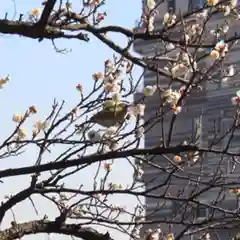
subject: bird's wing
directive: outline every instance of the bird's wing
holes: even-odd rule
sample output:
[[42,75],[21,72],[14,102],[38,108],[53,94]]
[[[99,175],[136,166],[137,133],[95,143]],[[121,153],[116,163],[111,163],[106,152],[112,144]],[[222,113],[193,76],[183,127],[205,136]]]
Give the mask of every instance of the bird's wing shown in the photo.
[[105,112],[101,111],[90,118],[90,122],[98,124],[104,127],[109,127],[113,125],[114,125],[114,119],[112,116],[110,119],[107,115],[105,118],[104,114],[105,116]]
[[101,111],[93,116],[90,120],[90,122],[99,124],[105,127],[110,127],[115,125],[119,123],[120,122],[124,121],[126,113],[125,111],[117,112]]

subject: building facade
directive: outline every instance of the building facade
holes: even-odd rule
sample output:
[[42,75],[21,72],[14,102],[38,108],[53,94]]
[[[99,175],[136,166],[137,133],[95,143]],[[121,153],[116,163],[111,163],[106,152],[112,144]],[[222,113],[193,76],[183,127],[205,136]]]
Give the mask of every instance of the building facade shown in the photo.
[[[200,131],[200,136],[198,142],[202,147],[208,147],[214,140],[216,133],[222,135],[226,133],[231,127],[235,110],[231,102],[231,99],[239,88],[237,84],[240,76],[237,74],[231,79],[231,83],[223,83],[220,78],[215,81],[205,81],[201,91],[196,91],[189,97],[185,100],[183,111],[177,116],[177,120],[173,127],[172,144],[179,144],[196,134],[196,131]],[[144,172],[143,181],[147,189],[156,188],[150,193],[161,196],[165,194],[169,196],[184,197],[188,197],[197,192],[202,187],[201,183],[218,177],[223,181],[239,181],[240,171],[240,167],[235,163],[233,159],[227,159],[212,155],[203,156],[203,161],[192,166],[186,167],[169,181],[169,171],[165,171],[169,166],[169,161],[164,157],[159,156],[151,158],[151,162],[157,163],[158,167],[148,165],[144,165]],[[168,231],[173,231],[176,235],[183,230],[185,226],[178,224],[171,226],[167,223],[169,219],[174,222],[181,222],[180,217],[184,215],[185,219],[191,219],[195,222],[204,220],[214,213],[223,218],[229,216],[221,211],[214,210],[204,205],[192,206],[180,201],[167,201],[160,197],[159,199],[153,198],[145,198],[146,210],[146,219],[154,222],[159,219],[161,227]],[[228,190],[220,194],[220,188],[214,188],[201,194],[198,199],[200,202],[212,205],[216,205],[218,208],[229,209],[230,211],[238,209],[238,199],[234,196],[230,194]],[[163,17],[170,7],[177,13],[185,13],[204,5],[204,0],[168,0],[161,4],[158,10],[158,14],[155,18],[155,23],[156,29],[162,25]],[[170,126],[171,116],[166,116],[163,122],[156,123],[145,132],[145,147],[152,147],[160,144],[161,140],[165,135]],[[134,45],[134,50],[142,56],[147,57],[153,56],[157,53],[161,52],[161,42],[154,40],[137,40]],[[146,99],[145,121],[148,121],[156,112],[159,108],[160,103],[159,94],[153,96]],[[161,86],[166,89],[168,81],[163,77],[151,71],[145,71],[143,86],[156,84],[156,79]],[[228,54],[227,61],[219,68],[231,65],[236,65],[239,72],[240,56],[239,47],[237,44]],[[239,228],[212,231],[212,239],[222,239],[226,240],[240,232]],[[230,21],[230,19],[223,19],[223,15],[220,13],[213,17],[205,29],[213,29],[215,26],[223,24],[225,20]],[[240,142],[240,131],[236,130],[231,141],[231,149],[237,149]],[[237,31],[240,25],[238,21],[231,19],[231,28],[228,34],[230,35]],[[222,149],[228,142],[228,137],[226,137],[214,144],[216,149]],[[151,64],[155,64],[158,68],[163,69],[167,62],[156,60],[151,60]],[[143,97],[142,89],[134,96],[136,102]],[[180,49],[175,49],[167,54],[167,56],[175,56]],[[208,68],[209,63],[206,59],[199,66]],[[144,26],[139,26],[136,31],[144,31]],[[190,239],[186,233],[182,239]],[[159,223],[155,223],[150,227],[155,228]],[[142,232],[143,232],[150,226],[144,226]],[[216,74],[216,78],[222,77]],[[192,235],[191,239],[196,238]],[[175,87],[180,88],[177,84]],[[176,38],[179,33],[176,33]]]

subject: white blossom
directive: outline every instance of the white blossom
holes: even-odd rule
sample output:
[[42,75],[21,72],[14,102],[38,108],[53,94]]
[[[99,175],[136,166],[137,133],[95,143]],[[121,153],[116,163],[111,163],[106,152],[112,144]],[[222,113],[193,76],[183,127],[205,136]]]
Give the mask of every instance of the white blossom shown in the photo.
[[210,32],[210,34],[214,36],[216,32],[214,29],[211,29]]
[[167,12],[168,13],[165,13],[163,20],[163,24],[167,24],[169,20],[170,16],[171,15]]
[[155,85],[151,86],[149,85],[145,87],[144,90],[144,95],[146,96],[150,96],[154,95],[155,92],[157,88],[157,86]]
[[175,77],[179,77],[185,74],[187,74],[185,73],[189,70],[188,69],[183,63],[179,63],[181,64],[178,64],[173,67],[172,67],[171,71],[173,76]]
[[137,239],[140,239],[140,229],[136,228],[135,227],[132,231],[132,236]]
[[224,24],[221,28],[221,29],[223,33],[227,33],[229,30],[229,25],[228,24]]
[[235,75],[235,69],[233,65],[230,65],[227,70],[227,76],[231,77]]
[[128,112],[130,115],[137,116],[144,116],[145,106],[144,104],[136,104],[138,105],[133,105],[128,107]]
[[149,10],[153,10],[155,8],[155,4],[156,5],[154,0],[147,0],[147,8],[148,6]]
[[188,65],[190,64],[190,58],[188,54],[189,53],[185,53],[185,52],[181,54],[181,60]]
[[213,49],[210,54],[210,56],[214,59],[218,59],[220,56],[219,51]]
[[143,169],[139,167],[138,167],[134,169],[134,173],[133,176],[134,180],[139,181],[141,181],[144,173]]
[[144,132],[144,127],[138,127],[135,131],[135,137],[137,138],[141,138],[143,136]]
[[169,43],[165,45],[167,46],[166,47],[167,51],[170,51],[174,49],[175,48],[174,44],[170,43]]
[[23,116],[18,114],[14,114],[12,118],[13,121],[17,123],[19,123],[25,118]]
[[114,65],[112,61],[111,60],[107,60],[105,63],[105,66],[106,74],[111,73],[114,69]]
[[202,12],[196,14],[196,16],[197,20],[202,22],[203,21],[207,18],[208,14],[208,9],[204,9]]
[[137,104],[136,106],[137,114],[140,116],[144,116],[145,109],[145,105],[143,104]]
[[198,151],[194,152],[192,155],[192,159],[193,163],[195,163],[200,159],[200,155]]
[[155,17],[154,16],[150,16],[149,18],[148,25],[148,31],[151,32],[154,30],[154,21]]
[[173,109],[174,114],[178,115],[176,114],[178,114],[182,111],[182,107],[180,106],[178,106],[174,108]]
[[174,240],[174,235],[171,233],[167,235],[167,240]]
[[231,0],[230,4],[232,8],[235,8],[237,6],[238,2],[238,0]]
[[169,89],[165,90],[165,91],[161,93],[161,98],[167,103],[174,105],[176,105],[178,101],[181,96],[181,93],[176,91],[173,91],[172,89]]
[[225,47],[225,45],[224,41],[220,41],[215,45],[215,49],[218,51],[220,51],[224,49]]
[[234,97],[232,97],[231,100],[232,104],[235,105],[240,105],[240,97],[236,96]]
[[231,8],[229,6],[225,6],[224,11],[224,16],[228,16],[231,12]]
[[190,38],[191,37],[187,34],[185,34],[184,37],[185,37],[185,41],[188,42],[189,42]]
[[230,79],[229,78],[234,76],[236,72],[235,69],[236,68],[232,65],[230,65],[227,69],[222,80],[222,82],[226,82]]
[[119,93],[120,91],[120,85],[118,83],[114,82],[115,83],[110,83],[104,84],[104,91],[107,93]]
[[148,240],[159,240],[161,231],[161,229],[157,228],[159,229],[157,229],[153,231],[152,229],[148,229],[150,230],[148,231],[145,239]]

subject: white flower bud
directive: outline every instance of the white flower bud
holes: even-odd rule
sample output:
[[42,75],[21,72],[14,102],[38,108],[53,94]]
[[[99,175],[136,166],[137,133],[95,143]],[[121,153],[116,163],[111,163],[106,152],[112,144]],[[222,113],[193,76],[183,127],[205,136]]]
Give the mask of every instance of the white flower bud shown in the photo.
[[165,13],[163,20],[163,24],[164,24],[168,23],[170,16],[171,15],[167,12],[168,13]]
[[224,16],[228,16],[231,12],[231,8],[229,6],[225,6],[224,11]]
[[172,73],[174,77],[179,77],[185,74],[188,70],[188,69],[185,65],[180,63],[180,64],[175,65],[171,70]]
[[145,105],[143,104],[137,104],[136,108],[138,116],[139,115],[140,116],[144,116],[145,109]]
[[147,96],[153,96],[157,88],[157,86],[155,85],[151,86],[149,85],[145,87],[144,90],[144,95]]
[[156,5],[154,0],[147,0],[147,8],[148,6],[149,10],[153,10],[155,8],[155,4]]
[[166,49],[169,51],[173,50],[175,47],[172,43],[170,43],[166,45]]

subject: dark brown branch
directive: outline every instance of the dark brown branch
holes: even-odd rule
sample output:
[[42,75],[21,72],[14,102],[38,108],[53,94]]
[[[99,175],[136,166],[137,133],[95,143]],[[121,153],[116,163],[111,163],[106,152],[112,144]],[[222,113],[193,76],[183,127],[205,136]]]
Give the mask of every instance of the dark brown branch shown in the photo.
[[[200,48],[198,47],[205,48],[211,48],[215,46],[215,44],[201,44],[203,45],[197,44],[188,44],[183,40],[171,39],[167,36],[159,32],[149,33],[136,33],[129,29],[121,27],[122,26],[117,26],[111,25],[113,26],[108,26],[100,28],[93,28],[93,27],[86,29],[95,34],[100,33],[98,34],[103,34],[109,32],[121,33],[127,37],[132,38],[135,40],[163,40],[163,41],[175,44],[182,46],[185,46],[195,48]],[[232,42],[240,39],[240,35],[235,36],[235,35],[231,37],[230,37],[225,40],[226,43]],[[82,31],[83,28],[78,29]]]
[[[12,169],[7,169],[0,172],[0,178],[15,176],[30,174],[43,172],[51,170],[65,169],[71,167],[82,165],[87,163],[90,164],[110,159],[114,159],[127,157],[131,156],[132,157],[139,155],[153,155],[174,154],[174,155],[185,152],[194,151],[192,152],[198,151],[201,153],[213,153],[222,155],[224,153],[220,150],[198,148],[197,146],[193,146],[189,145],[185,146],[179,145],[181,146],[169,147],[168,148],[162,147],[145,148],[139,149],[133,149],[120,152],[111,152],[104,154],[100,154],[102,155],[96,154],[90,155],[75,159],[69,159],[69,161],[56,162],[52,162],[36,166],[32,166]],[[226,152],[225,155],[232,156],[240,156],[240,153],[236,153]]]
[[20,224],[13,225],[12,227],[3,231],[0,231],[0,239],[3,240],[11,240],[23,237],[24,235],[28,235],[40,233],[48,233],[48,234],[52,233],[68,235],[74,236],[80,238],[84,240],[112,240],[111,236],[110,238],[108,231],[106,234],[101,234],[99,233],[95,230],[91,228],[81,227],[81,225],[79,224],[66,224],[58,225],[53,221],[39,220],[41,221],[33,221]]
[[69,161],[53,162],[36,166],[32,166],[19,168],[11,169],[0,171],[0,178],[23,175],[42,172],[51,170],[55,170],[67,168],[82,165],[88,163],[94,163],[110,159],[122,158],[131,156],[142,155],[151,155],[174,154],[179,154],[180,152],[195,151],[200,150],[195,146],[178,146],[174,147],[168,147],[170,148],[159,147],[138,149],[134,149],[120,152],[111,152],[104,154],[99,155],[99,154],[90,155],[83,157],[75,159],[70,159]]
[[56,0],[48,0],[46,3],[46,4],[43,11],[40,19],[37,23],[36,25],[39,29],[40,31],[44,29],[48,22],[49,17],[53,9],[55,4],[56,4]]
[[30,196],[33,191],[33,188],[31,187],[28,188],[18,193],[10,198],[7,202],[2,204],[0,207],[0,223],[1,223],[5,215],[6,211],[18,203],[22,201],[28,197]]
[[73,38],[81,40],[88,41],[88,39],[86,35],[80,33],[76,35],[68,35],[56,28],[51,27],[47,26],[44,30],[45,31],[39,31],[39,29],[33,24],[35,23],[27,22],[10,21],[6,20],[0,20],[0,33],[7,34],[14,34],[35,39],[41,38],[52,39],[64,38],[69,39]]

